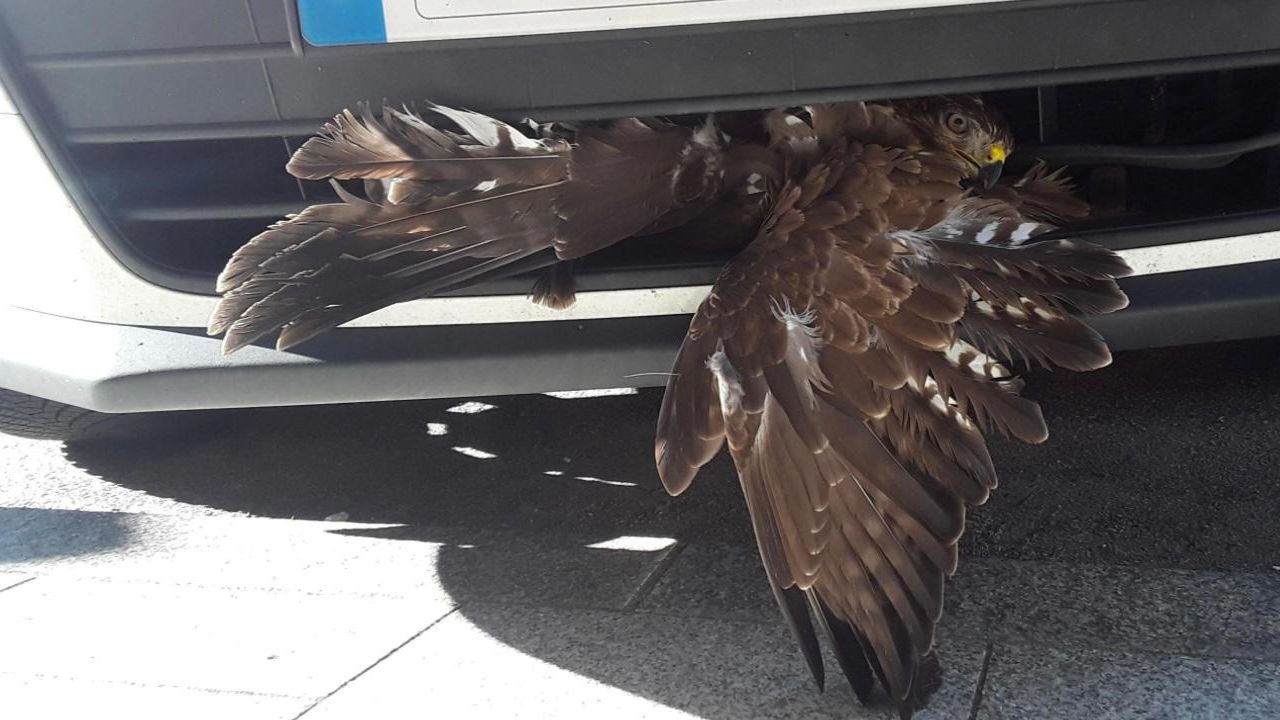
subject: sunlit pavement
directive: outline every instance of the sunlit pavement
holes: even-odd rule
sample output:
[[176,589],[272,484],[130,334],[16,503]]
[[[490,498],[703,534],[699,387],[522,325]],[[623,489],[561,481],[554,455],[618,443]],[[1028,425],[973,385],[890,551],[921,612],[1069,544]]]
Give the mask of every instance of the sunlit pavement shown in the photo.
[[[701,718],[893,718],[886,703],[860,709],[835,672],[819,695],[776,614],[728,463],[713,464],[684,497],[667,499],[652,470],[651,431],[659,394],[649,391],[594,397],[529,397],[197,414],[157,418],[130,439],[67,444],[0,437],[0,716],[19,718],[697,717]],[[1124,355],[1112,369],[1086,376],[1037,375],[1029,391],[1044,402],[1054,437],[1042,447],[993,444],[1003,484],[989,505],[974,511],[938,640],[946,681],[921,718],[1280,718],[1280,442],[1280,342],[1267,341]]]

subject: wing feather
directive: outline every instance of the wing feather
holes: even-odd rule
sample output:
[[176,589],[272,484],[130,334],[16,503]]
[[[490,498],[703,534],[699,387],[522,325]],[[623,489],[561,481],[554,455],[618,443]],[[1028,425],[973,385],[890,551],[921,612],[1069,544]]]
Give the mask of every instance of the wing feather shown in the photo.
[[[1017,395],[1022,385],[988,347],[1016,348],[1068,368],[1094,367],[1105,361],[1105,345],[1067,310],[1111,311],[1124,305],[1114,280],[1128,269],[1108,250],[1070,239],[1036,239],[1051,228],[996,199],[963,198],[957,182],[945,193],[945,158],[828,142],[847,119],[813,110],[803,127],[785,112],[770,119],[776,144],[802,157],[792,181],[777,190],[757,238],[723,272],[695,317],[678,362],[690,367],[701,356],[713,381],[696,385],[715,396],[769,579],[812,669],[814,625],[834,643],[843,670],[860,697],[866,698],[872,676],[880,678],[906,718],[929,688],[935,625],[941,615],[945,578],[955,570],[967,506],[983,503],[998,481],[979,427],[993,428],[1033,443],[1047,434],[1038,405]],[[691,402],[679,394],[694,386],[672,383],[659,424],[659,447],[673,447],[682,431],[665,407]],[[686,488],[700,463],[683,462],[667,487]],[[807,593],[810,616],[800,618],[795,591]]]
[[317,205],[272,226],[236,252],[218,279],[218,292],[225,294],[208,324],[210,334],[226,334],[223,349],[228,353],[279,330],[278,349],[290,348],[343,323],[390,305],[548,264],[552,251],[562,259],[574,258],[618,242],[689,208],[703,206],[721,190],[721,148],[714,127],[688,128],[657,121],[623,120],[606,127],[575,131],[553,126],[534,126],[535,138],[501,121],[473,112],[429,105],[429,120],[413,112],[386,107],[379,119],[365,106],[342,113],[296,152],[287,168],[300,178],[363,179],[368,197],[361,199],[334,183],[341,202]]
[[501,184],[537,185],[565,178],[570,154],[569,144],[560,138],[531,139],[513,127],[489,117],[435,105],[429,106],[430,111],[459,125],[463,134],[450,134],[436,129],[415,113],[386,106],[378,119],[366,104],[360,104],[355,112],[345,110],[324,126],[320,133],[303,144],[287,164],[288,172],[302,179],[336,178],[341,179],[454,180],[495,179]]

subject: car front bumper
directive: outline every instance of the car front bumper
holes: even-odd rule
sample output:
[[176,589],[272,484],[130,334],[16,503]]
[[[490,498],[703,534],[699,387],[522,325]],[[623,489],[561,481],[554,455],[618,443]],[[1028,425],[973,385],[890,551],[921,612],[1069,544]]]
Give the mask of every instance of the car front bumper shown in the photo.
[[[296,351],[283,353],[264,347],[250,347],[229,357],[219,353],[219,340],[192,328],[164,328],[96,323],[0,305],[0,379],[11,389],[103,412],[125,412],[376,401],[543,392],[559,390],[661,385],[689,319],[682,315],[549,322],[435,326],[339,328]],[[1116,351],[1280,334],[1280,260],[1131,278],[1121,281],[1132,302],[1127,310],[1090,320]]]

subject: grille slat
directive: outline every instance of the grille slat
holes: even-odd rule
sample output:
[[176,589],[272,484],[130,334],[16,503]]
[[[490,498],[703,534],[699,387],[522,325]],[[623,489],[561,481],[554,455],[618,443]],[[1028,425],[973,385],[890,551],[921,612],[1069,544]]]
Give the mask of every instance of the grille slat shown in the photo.
[[295,53],[289,43],[265,43],[255,44],[149,50],[125,52],[59,53],[29,56],[25,64],[34,69],[104,67],[160,63],[189,62],[211,62],[246,59],[265,59],[291,56]]
[[281,202],[276,203],[176,206],[129,207],[118,210],[122,220],[132,222],[161,222],[256,219],[272,220],[286,215],[300,212],[312,202]]
[[167,125],[124,127],[105,127],[67,130],[64,134],[65,142],[77,145],[106,144],[137,142],[164,142],[232,139],[273,138],[310,134],[323,125],[329,118],[318,119],[247,122],[229,122],[181,125]]

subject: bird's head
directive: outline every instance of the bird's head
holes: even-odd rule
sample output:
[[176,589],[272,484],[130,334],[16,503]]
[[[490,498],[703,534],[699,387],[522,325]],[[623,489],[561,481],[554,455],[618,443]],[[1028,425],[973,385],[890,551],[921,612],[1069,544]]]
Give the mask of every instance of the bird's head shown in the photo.
[[931,150],[947,152],[961,159],[977,186],[983,189],[990,189],[999,178],[1006,158],[1013,149],[1012,135],[1007,123],[996,110],[986,105],[981,98],[974,96],[950,96],[893,102],[893,106],[900,117],[916,129],[922,144]]

